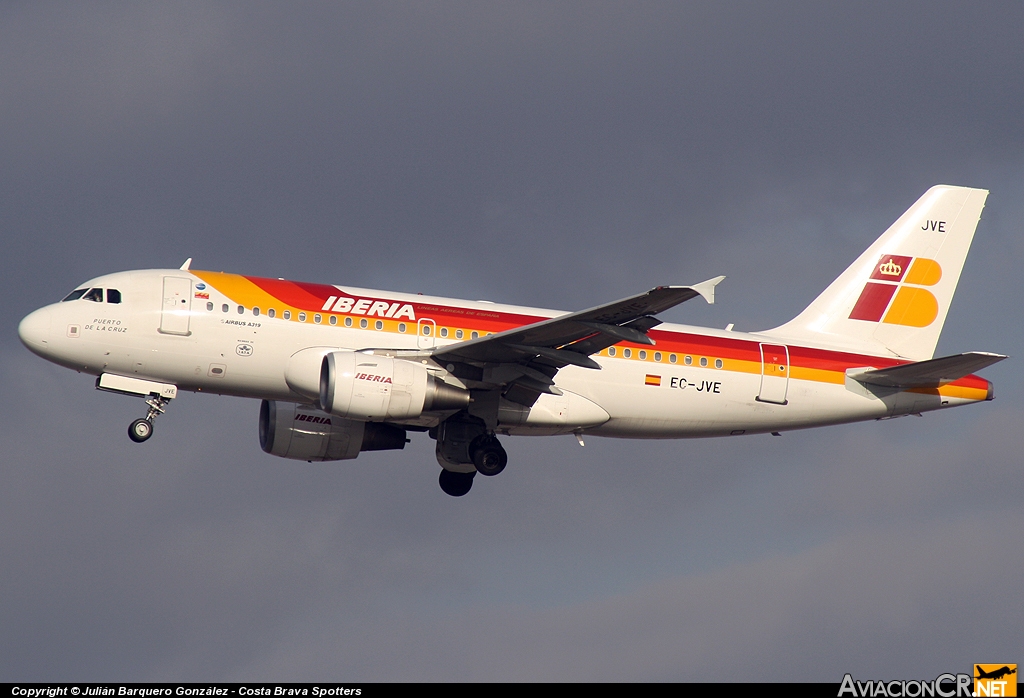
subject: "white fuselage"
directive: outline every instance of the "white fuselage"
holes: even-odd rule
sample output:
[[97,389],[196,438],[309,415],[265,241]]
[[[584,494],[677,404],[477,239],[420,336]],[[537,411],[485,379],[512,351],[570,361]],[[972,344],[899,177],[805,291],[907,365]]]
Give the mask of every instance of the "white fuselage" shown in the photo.
[[[467,340],[474,331],[484,336],[497,321],[512,326],[562,315],[556,311],[333,286],[339,298],[384,299],[372,315],[370,302],[342,304],[331,296],[321,305],[303,307],[295,299],[266,295],[248,299],[243,277],[177,270],[147,270],[117,273],[90,280],[83,288],[116,289],[121,297],[118,303],[80,298],[47,306],[26,317],[19,331],[31,351],[62,366],[90,374],[112,374],[174,384],[178,389],[281,401],[311,403],[310,397],[297,394],[285,380],[285,368],[296,353],[307,348],[422,350]],[[654,347],[622,343],[594,355],[602,370],[568,366],[559,371],[554,381],[564,396],[541,395],[534,413],[563,411],[560,418],[524,420],[499,426],[499,433],[524,434],[580,433],[627,438],[671,438],[760,433],[895,416],[955,406],[991,398],[990,383],[974,376],[935,390],[872,392],[845,376],[848,369],[893,365],[894,359],[793,344],[780,337],[664,324],[651,332]],[[167,278],[184,280],[180,300],[169,296]]]

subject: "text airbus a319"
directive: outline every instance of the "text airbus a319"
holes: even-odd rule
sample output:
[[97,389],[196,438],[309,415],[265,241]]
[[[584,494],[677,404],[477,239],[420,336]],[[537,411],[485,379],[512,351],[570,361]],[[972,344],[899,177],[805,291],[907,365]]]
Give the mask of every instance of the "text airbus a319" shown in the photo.
[[268,454],[310,462],[355,459],[360,452],[404,448],[409,432],[425,432],[435,441],[441,489],[456,497],[469,491],[477,473],[491,477],[505,469],[507,457],[498,436],[567,434],[624,438],[686,438],[766,433],[914,414],[993,399],[993,384],[973,373],[1007,357],[981,351],[934,358],[934,350],[988,194],[986,190],[940,185],[929,190],[794,320],[773,329],[749,333],[664,323],[655,315],[697,296],[712,304],[720,276],[691,286],[660,286],[632,297],[574,313],[193,270],[188,260],[181,268],[120,272],[91,279],[60,301],[29,314],[18,327],[21,340],[31,351],[54,363],[97,376],[96,388],[145,398],[148,414],[130,424],[129,437],[139,443],[151,438],[154,421],[181,389],[259,399],[259,444]]

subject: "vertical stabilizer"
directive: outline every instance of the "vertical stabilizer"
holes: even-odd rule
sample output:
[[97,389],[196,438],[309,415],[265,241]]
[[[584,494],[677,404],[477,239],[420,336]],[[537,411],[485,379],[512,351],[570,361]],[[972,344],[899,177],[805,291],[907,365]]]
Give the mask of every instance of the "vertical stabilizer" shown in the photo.
[[765,333],[792,341],[803,341],[877,353],[888,353],[919,361],[932,357],[988,194],[986,190],[940,185],[931,188],[794,320]]

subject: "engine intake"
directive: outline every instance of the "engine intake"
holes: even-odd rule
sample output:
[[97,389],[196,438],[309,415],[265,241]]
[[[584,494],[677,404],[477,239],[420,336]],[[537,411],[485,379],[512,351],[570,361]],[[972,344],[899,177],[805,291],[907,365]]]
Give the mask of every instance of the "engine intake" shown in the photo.
[[324,356],[321,367],[319,400],[321,409],[331,414],[358,420],[389,419],[408,419],[418,417],[424,412],[458,410],[465,408],[470,402],[470,392],[439,380],[429,373],[424,365],[408,361],[349,351],[336,351]]

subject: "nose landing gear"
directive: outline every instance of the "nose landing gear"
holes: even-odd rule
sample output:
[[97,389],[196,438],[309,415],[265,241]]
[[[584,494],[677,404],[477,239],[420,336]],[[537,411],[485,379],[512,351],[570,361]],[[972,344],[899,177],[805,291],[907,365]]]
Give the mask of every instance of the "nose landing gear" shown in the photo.
[[164,413],[166,405],[170,403],[170,399],[155,395],[146,401],[149,409],[145,418],[135,420],[130,425],[128,429],[129,438],[136,443],[141,443],[146,441],[152,436],[153,430],[153,422],[158,415]]
[[136,443],[141,443],[147,440],[151,437],[153,430],[153,426],[151,422],[146,419],[137,419],[131,423],[128,429],[129,438]]

